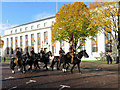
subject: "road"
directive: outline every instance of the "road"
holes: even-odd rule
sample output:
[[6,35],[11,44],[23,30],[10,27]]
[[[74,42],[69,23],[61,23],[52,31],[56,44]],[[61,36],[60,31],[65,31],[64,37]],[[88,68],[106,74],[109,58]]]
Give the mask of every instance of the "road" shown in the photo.
[[109,65],[105,63],[94,63],[82,62],[81,64],[81,68],[82,74],[78,73],[78,71],[77,67],[73,70],[73,74],[70,73],[70,70],[69,70],[65,73],[61,72],[63,71],[57,70],[51,71],[51,69],[50,69],[47,71],[45,71],[41,66],[41,69],[36,71],[31,72],[27,72],[24,74],[20,72],[17,71],[17,68],[15,69],[16,73],[14,74],[12,74],[10,69],[9,67],[9,63],[2,63],[0,66],[1,69],[2,67],[2,78],[0,81],[2,81],[2,88],[5,89],[11,90],[14,89],[18,89],[20,90],[26,88],[34,89],[35,87],[36,89],[43,88],[41,89],[49,88],[53,89],[54,88],[57,90],[61,90],[64,88],[74,89],[75,88],[110,88],[118,89],[118,88],[120,85],[118,82],[118,64],[109,64]]

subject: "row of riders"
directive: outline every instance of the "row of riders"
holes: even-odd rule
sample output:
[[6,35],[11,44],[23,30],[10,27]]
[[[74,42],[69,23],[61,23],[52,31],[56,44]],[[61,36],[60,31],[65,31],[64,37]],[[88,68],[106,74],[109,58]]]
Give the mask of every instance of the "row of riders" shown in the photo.
[[[27,48],[26,51],[26,53],[22,55],[20,51],[19,52],[19,48],[17,48],[16,57],[17,58],[12,58],[11,62],[10,63],[10,68],[12,69],[12,73],[15,73],[14,69],[16,65],[17,67],[18,65],[18,71],[22,71],[24,73],[27,71],[26,68],[27,65],[29,65],[29,67],[28,71],[32,71],[32,65],[34,65],[34,70],[37,70],[37,68],[40,69],[40,67],[39,62],[45,63],[44,64],[43,68],[46,68],[47,71],[48,69],[47,65],[50,60],[50,57],[52,57],[52,52],[50,51],[46,53],[44,51],[42,47],[41,50],[38,54],[34,52],[34,48],[32,48],[31,52],[30,50],[30,55]],[[64,50],[61,47],[59,52],[60,56],[54,56],[53,60],[52,61],[50,66],[52,69],[53,70],[54,70],[54,66],[56,62],[57,64],[57,70],[58,70],[62,69],[65,73],[68,68],[69,68],[70,64],[74,64],[73,65],[71,69],[71,73],[73,73],[73,70],[76,64],[77,64],[79,72],[81,73],[80,69],[80,65],[81,59],[84,55],[87,59],[89,56],[86,52],[86,50],[83,50],[77,53],[78,54],[73,54],[73,62],[72,59],[71,51],[65,54]],[[61,66],[62,63],[62,68]]]

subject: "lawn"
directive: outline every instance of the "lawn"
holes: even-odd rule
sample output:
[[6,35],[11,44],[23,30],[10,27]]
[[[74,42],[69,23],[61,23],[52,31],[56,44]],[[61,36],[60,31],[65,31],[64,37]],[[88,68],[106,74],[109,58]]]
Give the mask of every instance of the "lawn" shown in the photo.
[[[102,63],[107,63],[107,61],[95,60],[80,60],[83,62],[91,62]],[[114,64],[116,61],[113,61]]]

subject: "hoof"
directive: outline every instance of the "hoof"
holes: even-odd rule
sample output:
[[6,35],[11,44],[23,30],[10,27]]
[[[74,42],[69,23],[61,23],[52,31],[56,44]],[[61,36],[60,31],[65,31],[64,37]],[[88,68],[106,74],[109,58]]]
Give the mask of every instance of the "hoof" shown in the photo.
[[22,72],[25,73],[25,71]]
[[64,72],[64,69],[61,70]]
[[20,71],[20,69],[17,70]]
[[66,69],[64,69],[64,72],[66,72]]
[[81,70],[79,73],[82,74]]
[[12,70],[12,74],[15,74],[15,72],[16,71]]

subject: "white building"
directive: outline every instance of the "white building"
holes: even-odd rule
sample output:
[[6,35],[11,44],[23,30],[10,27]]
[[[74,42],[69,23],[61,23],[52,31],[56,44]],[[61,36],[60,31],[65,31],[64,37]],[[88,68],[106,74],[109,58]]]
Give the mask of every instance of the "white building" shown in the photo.
[[[2,35],[2,40],[4,40],[4,45],[2,51],[2,56],[12,56],[15,52],[17,47],[19,47],[24,54],[26,47],[28,47],[29,52],[33,46],[35,53],[38,53],[42,47],[43,48],[46,52],[50,50],[51,51],[53,52],[55,56],[58,56],[59,54],[59,50],[61,46],[65,51],[67,53],[69,50],[69,43],[67,43],[63,41],[62,43],[58,42],[57,42],[53,44],[51,41],[52,38],[51,33],[51,26],[55,21],[55,16],[51,17],[35,21],[23,24],[9,29],[5,31],[5,35],[3,37]],[[97,57],[100,57],[101,53],[104,53],[106,49],[105,45],[110,43],[107,43],[107,39],[105,39],[105,35],[103,34],[98,34],[96,40],[93,40],[87,39],[85,46],[85,48],[88,54],[89,54],[89,58],[86,59],[91,60],[96,60]],[[85,59],[87,58],[82,58]],[[110,48],[109,46],[108,48]]]

